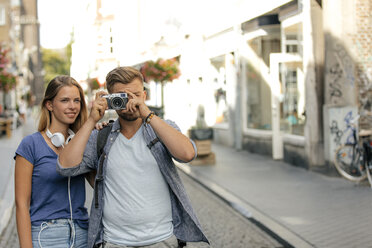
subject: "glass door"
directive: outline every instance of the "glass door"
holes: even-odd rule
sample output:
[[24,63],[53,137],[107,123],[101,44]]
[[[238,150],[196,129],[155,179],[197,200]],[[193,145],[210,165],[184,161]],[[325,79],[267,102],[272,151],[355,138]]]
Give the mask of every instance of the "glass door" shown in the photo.
[[302,62],[285,62],[279,64],[280,85],[281,93],[279,98],[280,104],[280,130],[284,133],[303,136],[304,134],[304,126],[306,117],[305,112],[305,91],[303,73],[302,66]]
[[289,133],[303,135],[303,128],[305,119],[303,110],[305,102],[304,82],[302,70],[302,59],[298,54],[274,53],[270,55],[270,81],[271,95],[272,133],[272,143],[273,159],[283,159],[283,133]]

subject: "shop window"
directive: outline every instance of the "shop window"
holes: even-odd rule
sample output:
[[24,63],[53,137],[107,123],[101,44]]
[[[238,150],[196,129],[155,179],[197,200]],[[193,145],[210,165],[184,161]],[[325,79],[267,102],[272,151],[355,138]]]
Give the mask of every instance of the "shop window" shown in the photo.
[[211,63],[214,69],[214,74],[215,90],[214,94],[216,103],[216,123],[224,123],[228,122],[228,109],[226,97],[226,76],[225,59],[225,55],[223,55],[211,59]]
[[245,127],[254,129],[271,130],[272,127],[271,122],[271,93],[270,84],[266,81],[269,77],[270,53],[275,53],[280,52],[280,41],[277,34],[275,34],[262,37],[258,37],[247,42],[250,49],[253,53],[248,54],[244,64],[245,77],[245,97],[246,111],[245,115],[246,122]]
[[299,51],[299,43],[296,35],[292,35],[288,34],[290,35],[286,35],[286,39],[285,46],[286,53],[298,53]]
[[0,6],[0,26],[2,26],[6,24],[6,13],[5,8],[4,6]]
[[305,93],[303,81],[303,75],[300,63],[292,63],[290,64],[281,64],[280,68],[281,88],[280,104],[281,120],[281,130],[285,133],[304,136],[304,127],[306,118],[305,109]]
[[283,46],[282,48],[284,53],[297,53],[301,55],[302,55],[302,23],[297,23],[283,28],[284,35],[283,42]]
[[246,114],[247,124],[247,128],[260,129],[267,130],[271,130],[271,91],[269,85],[266,83],[261,75],[260,71],[257,71],[251,63],[247,62],[245,66],[246,77],[246,103],[247,109]]
[[261,47],[262,58],[267,67],[271,66],[270,65],[270,54],[280,52],[280,42],[279,38],[270,36],[262,38],[262,42]]

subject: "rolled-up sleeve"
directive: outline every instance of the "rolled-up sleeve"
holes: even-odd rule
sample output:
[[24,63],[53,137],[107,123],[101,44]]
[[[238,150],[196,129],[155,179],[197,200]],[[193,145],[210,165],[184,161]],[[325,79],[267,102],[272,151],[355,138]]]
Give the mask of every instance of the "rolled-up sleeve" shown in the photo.
[[[171,157],[177,161],[181,163],[186,163],[190,162],[196,158],[197,154],[197,148],[195,142],[193,140],[189,139],[194,149],[195,153],[193,159],[189,161],[183,161],[178,159],[173,156]],[[178,125],[174,122],[170,120],[166,120],[166,123],[170,125],[170,126],[174,128],[178,131],[181,132],[181,131]]]
[[86,173],[88,172],[96,169],[97,161],[97,149],[96,151],[97,139],[98,132],[97,130],[93,130],[92,134],[90,136],[84,151],[83,157],[81,163],[75,166],[67,168],[63,167],[62,167],[59,161],[59,157],[58,156],[57,163],[57,172],[63,176],[75,176]]

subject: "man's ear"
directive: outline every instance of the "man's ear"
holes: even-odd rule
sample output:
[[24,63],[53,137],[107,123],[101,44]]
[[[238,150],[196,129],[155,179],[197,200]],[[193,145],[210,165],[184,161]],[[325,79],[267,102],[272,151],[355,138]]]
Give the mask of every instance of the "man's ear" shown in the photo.
[[46,108],[50,111],[53,111],[53,105],[51,101],[47,101],[45,104]]

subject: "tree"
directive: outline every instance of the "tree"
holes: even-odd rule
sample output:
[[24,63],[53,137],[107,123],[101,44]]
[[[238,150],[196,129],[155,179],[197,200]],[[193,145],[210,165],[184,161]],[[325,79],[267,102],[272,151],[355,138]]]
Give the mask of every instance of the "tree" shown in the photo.
[[42,48],[42,60],[45,73],[44,77],[44,81],[47,85],[53,78],[59,75],[70,75],[71,60],[72,52],[72,45],[74,41],[74,34],[72,31],[70,41],[65,48],[61,49],[48,49]]
[[44,82],[49,83],[52,79],[58,75],[69,75],[70,73],[70,66],[69,59],[66,58],[67,56],[57,50],[49,49],[42,48],[42,60],[45,73],[44,78]]

